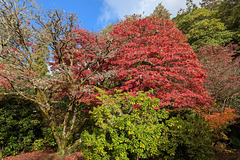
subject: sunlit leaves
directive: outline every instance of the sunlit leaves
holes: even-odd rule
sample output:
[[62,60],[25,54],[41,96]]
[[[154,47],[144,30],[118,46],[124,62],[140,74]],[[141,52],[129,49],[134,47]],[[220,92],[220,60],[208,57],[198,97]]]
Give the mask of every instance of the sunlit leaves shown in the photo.
[[196,156],[196,159],[205,159],[212,155],[210,146],[211,142],[211,132],[207,122],[195,111],[190,110],[181,112],[181,109],[177,116],[173,116],[170,112],[164,109],[160,110],[156,109],[159,104],[160,99],[147,97],[147,93],[139,92],[133,96],[132,93],[119,93],[118,90],[116,94],[112,95],[105,94],[103,90],[98,89],[100,94],[99,99],[102,103],[91,112],[92,116],[91,118],[95,124],[91,129],[91,131],[84,131],[82,134],[83,143],[80,149],[83,149],[85,157],[91,159],[135,159],[140,158],[171,159],[191,158]]
[[117,45],[118,49],[115,56],[107,62],[117,74],[113,80],[122,82],[122,86],[118,87],[124,91],[129,91],[133,92],[140,91],[152,91],[152,95],[161,99],[162,106],[184,107],[197,108],[198,105],[209,106],[209,98],[202,87],[203,82],[205,75],[200,65],[197,60],[194,52],[186,42],[185,36],[175,27],[174,23],[164,19],[160,19],[148,17],[143,19],[131,20],[126,20],[114,26],[111,34],[114,38],[113,44]]
[[173,20],[177,22],[178,26],[178,28],[182,31],[187,35],[188,41],[192,46],[193,48],[197,50],[200,46],[207,45],[217,45],[229,43],[232,39],[233,33],[230,31],[226,30],[226,26],[222,23],[220,19],[215,18],[217,13],[217,11],[210,11],[206,9],[202,8],[203,9],[197,9],[193,11],[186,15],[179,15],[173,19]]

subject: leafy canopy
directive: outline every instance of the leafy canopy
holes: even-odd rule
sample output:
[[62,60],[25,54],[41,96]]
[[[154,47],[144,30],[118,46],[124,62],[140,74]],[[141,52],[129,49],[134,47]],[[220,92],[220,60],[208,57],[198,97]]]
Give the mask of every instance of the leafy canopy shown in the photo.
[[129,91],[134,93],[138,91],[151,91],[151,95],[160,99],[161,99],[160,105],[163,106],[198,108],[198,106],[204,106],[209,107],[210,99],[202,86],[203,82],[205,78],[205,74],[202,69],[196,58],[196,55],[190,47],[190,45],[186,43],[186,37],[176,28],[175,24],[168,20],[163,19],[159,19],[155,17],[148,17],[140,19],[126,20],[114,26],[111,35],[113,38],[113,45],[119,46],[115,52],[115,56],[109,59],[104,66],[106,70],[111,70],[115,72],[115,74],[111,80],[116,82],[116,88],[119,88],[124,91]]
[[173,18],[173,21],[176,21],[179,29],[185,33],[188,39],[188,41],[194,49],[198,49],[200,46],[209,45],[219,45],[229,43],[232,39],[233,33],[226,28],[225,24],[221,22],[221,19],[217,19],[215,15],[217,14],[217,11],[210,11],[206,9],[202,8],[200,9],[196,9],[193,11],[185,15],[180,13],[177,17]]

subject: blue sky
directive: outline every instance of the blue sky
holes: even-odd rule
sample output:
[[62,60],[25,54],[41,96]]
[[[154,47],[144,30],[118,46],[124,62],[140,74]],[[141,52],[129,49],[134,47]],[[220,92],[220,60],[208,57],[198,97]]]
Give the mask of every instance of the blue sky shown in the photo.
[[[77,13],[80,21],[83,22],[81,26],[89,30],[96,31],[103,29],[106,25],[119,19],[122,19],[124,15],[138,14],[142,14],[143,12],[146,16],[152,13],[156,6],[162,1],[163,6],[168,9],[172,15],[172,17],[176,16],[177,12],[180,8],[185,8],[185,0],[37,0],[37,2],[42,4],[45,8],[51,8],[62,9],[68,12],[73,12]],[[198,4],[200,0],[194,0],[195,3]]]

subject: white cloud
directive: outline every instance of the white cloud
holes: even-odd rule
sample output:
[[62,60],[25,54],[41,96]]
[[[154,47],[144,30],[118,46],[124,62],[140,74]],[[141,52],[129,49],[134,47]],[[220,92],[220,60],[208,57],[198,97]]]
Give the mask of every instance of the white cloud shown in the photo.
[[[138,14],[142,14],[144,11],[144,15],[148,15],[152,13],[156,6],[161,2],[165,8],[169,10],[173,17],[176,16],[177,12],[180,8],[184,8],[187,6],[185,5],[186,1],[184,0],[103,0],[103,4],[101,9],[101,13],[98,18],[98,22],[104,26],[105,25],[112,21],[119,19],[121,19],[126,15]],[[194,3],[198,4],[201,0],[192,0],[195,2]]]

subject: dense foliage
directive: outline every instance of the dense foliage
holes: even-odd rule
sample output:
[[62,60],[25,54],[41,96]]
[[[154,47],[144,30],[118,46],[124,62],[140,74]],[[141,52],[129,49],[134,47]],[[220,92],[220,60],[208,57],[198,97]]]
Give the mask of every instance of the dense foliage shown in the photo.
[[[16,96],[9,95],[1,98],[0,103],[0,127],[1,125],[0,132],[0,147],[2,150],[2,156],[11,155],[15,155],[22,151],[30,151],[42,149],[43,144],[40,149],[36,142],[41,141],[45,146],[51,146],[56,145],[54,141],[50,139],[51,135],[51,131],[46,133],[47,128],[42,121],[42,117],[36,104],[35,104],[30,101],[25,100]],[[43,138],[45,140],[43,143]]]
[[59,154],[64,155],[69,154],[78,148],[84,152],[86,158],[96,159],[208,159],[212,154],[212,147],[228,146],[218,140],[228,141],[234,147],[240,140],[234,135],[234,145],[228,138],[225,132],[228,126],[235,123],[235,119],[240,117],[233,112],[239,109],[239,75],[240,71],[239,64],[239,0],[202,0],[200,8],[190,0],[187,0],[187,9],[179,12],[177,16],[171,21],[169,12],[160,2],[150,16],[134,15],[127,15],[124,20],[113,23],[98,33],[91,32],[79,27],[75,13],[69,14],[62,10],[55,10],[46,11],[42,9],[32,0],[5,0],[0,2],[0,93],[1,97],[0,106],[0,156],[13,155],[23,151],[43,150],[49,148],[57,149]]
[[203,88],[202,85],[205,78],[205,74],[200,65],[196,57],[196,55],[190,47],[190,45],[186,43],[186,38],[175,26],[171,21],[154,17],[147,17],[147,18],[128,20],[128,19],[114,26],[111,34],[114,38],[113,43],[118,46],[118,50],[115,52],[115,56],[109,59],[104,67],[108,70],[113,71],[116,75],[111,80],[116,83],[117,88],[119,88],[124,91],[129,91],[133,92],[140,91],[151,91],[152,95],[160,99],[161,99],[160,108],[169,106],[176,107],[180,107],[198,109],[198,106],[210,108],[211,100]]
[[222,46],[205,46],[199,49],[198,57],[200,60],[200,62],[203,66],[207,73],[207,78],[204,84],[204,86],[208,91],[214,98],[216,101],[216,103],[223,105],[221,106],[237,108],[239,104],[239,96],[238,94],[240,90],[240,78],[239,57],[235,58],[232,56],[236,55],[236,53],[239,47],[235,44],[230,44],[224,47]]
[[233,39],[235,43],[239,43],[240,39],[240,13],[239,15],[240,4],[239,0],[222,0],[220,4],[219,2],[218,9],[217,17],[221,19],[221,21],[227,26],[227,30],[228,29],[234,33]]
[[210,11],[204,8],[200,8],[202,9],[197,9],[190,13],[185,15],[179,15],[172,20],[176,21],[180,30],[187,35],[188,41],[192,46],[194,49],[198,49],[200,46],[209,45],[220,45],[228,43],[232,40],[233,34],[231,31],[227,30],[227,28],[224,23],[221,22],[221,19],[216,18],[217,11]]
[[145,159],[149,158],[158,159],[200,159],[209,158],[211,155],[211,133],[209,125],[200,115],[195,112],[190,110],[186,111],[182,110],[182,113],[177,113],[177,116],[175,116],[165,109],[161,110],[157,109],[160,99],[153,99],[141,92],[137,92],[137,96],[133,96],[129,93],[122,94],[118,93],[114,95],[107,95],[102,91],[100,90],[101,95],[99,98],[102,102],[101,106],[94,108],[92,115],[95,124],[89,132],[82,132],[83,145],[81,149],[82,149],[86,158],[95,159]]

